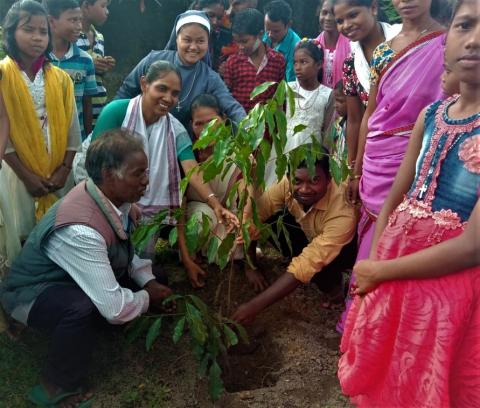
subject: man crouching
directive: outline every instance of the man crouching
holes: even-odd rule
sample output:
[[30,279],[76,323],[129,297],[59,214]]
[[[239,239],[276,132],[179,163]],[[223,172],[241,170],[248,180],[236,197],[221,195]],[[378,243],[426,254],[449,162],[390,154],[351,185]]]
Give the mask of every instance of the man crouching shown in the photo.
[[[85,406],[90,403],[91,394],[82,392],[96,338],[95,322],[99,312],[110,324],[123,324],[146,312],[149,307],[158,305],[173,292],[167,287],[157,283],[152,272],[151,261],[136,257],[130,237],[132,222],[129,216],[131,204],[139,200],[148,185],[148,162],[141,142],[122,130],[113,130],[92,143],[87,153],[85,166],[90,178],[74,188],[48,211],[32,232],[6,278],[0,287],[0,300],[6,312],[14,319],[34,328],[51,334],[51,343],[47,360],[42,373],[41,384],[33,388],[28,398],[37,405],[66,407]],[[121,286],[119,282],[127,284],[130,279],[141,289],[136,292]]]

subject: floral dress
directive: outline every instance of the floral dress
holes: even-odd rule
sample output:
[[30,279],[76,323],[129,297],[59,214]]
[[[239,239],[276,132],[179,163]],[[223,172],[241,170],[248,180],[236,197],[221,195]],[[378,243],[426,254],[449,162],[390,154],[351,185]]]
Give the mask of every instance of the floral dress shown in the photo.
[[[343,392],[351,397],[353,402],[361,407],[480,407],[480,266],[436,278],[402,280],[385,282],[363,298],[356,298],[349,313],[341,345],[342,356],[339,363],[339,377]],[[423,143],[416,166],[416,177],[402,203],[393,212],[378,244],[377,259],[384,260],[398,258],[438,244],[461,235],[480,196],[480,113],[459,121],[448,117],[448,110],[458,96],[442,102],[436,102],[426,111]]]

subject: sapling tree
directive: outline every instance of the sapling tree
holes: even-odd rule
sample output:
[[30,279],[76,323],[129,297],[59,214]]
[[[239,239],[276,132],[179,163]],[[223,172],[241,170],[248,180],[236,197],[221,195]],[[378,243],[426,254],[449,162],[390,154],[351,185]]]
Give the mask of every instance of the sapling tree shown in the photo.
[[[220,366],[216,359],[230,347],[238,343],[237,333],[244,342],[248,340],[242,327],[226,318],[230,312],[230,290],[234,268],[231,254],[238,242],[242,242],[246,261],[251,264],[248,254],[252,231],[257,230],[260,243],[271,240],[280,248],[279,235],[284,234],[287,243],[291,246],[287,230],[283,222],[283,217],[279,217],[274,228],[260,221],[255,198],[265,189],[265,171],[267,162],[274,156],[276,177],[280,181],[286,174],[292,176],[301,162],[306,161],[309,170],[313,175],[316,161],[323,153],[320,143],[313,134],[311,144],[301,146],[289,153],[284,153],[287,140],[287,114],[283,108],[287,105],[289,110],[288,115],[293,116],[295,108],[295,95],[286,82],[277,83],[267,82],[255,88],[250,97],[254,98],[272,86],[277,86],[274,96],[265,103],[256,105],[239,124],[223,123],[214,120],[207,125],[193,147],[196,151],[213,145],[213,154],[183,178],[180,187],[183,196],[193,172],[200,172],[205,182],[227,175],[234,165],[240,170],[241,178],[233,184],[227,195],[226,204],[228,208],[235,200],[240,227],[230,231],[221,239],[212,232],[210,219],[205,215],[201,217],[194,216],[187,220],[184,226],[186,242],[189,252],[194,254],[202,248],[206,248],[208,262],[217,264],[221,271],[229,265],[226,311],[213,312],[195,295],[177,296],[167,300],[176,300],[177,310],[176,314],[148,316],[137,319],[128,329],[130,340],[146,332],[146,346],[148,351],[159,334],[163,319],[175,318],[173,341],[177,342],[185,331],[189,332],[193,351],[199,364],[199,375],[208,375],[210,395],[214,401],[219,398],[223,389]],[[178,209],[171,213],[167,210],[162,211],[149,221],[136,229],[133,237],[137,250],[141,251],[152,238],[165,226],[164,221],[167,216],[180,220],[182,209]],[[330,159],[333,179],[339,184],[349,174],[346,164]],[[169,234],[169,243],[173,246],[177,243],[178,232],[175,226]],[[306,126],[297,124],[293,133],[304,131]]]

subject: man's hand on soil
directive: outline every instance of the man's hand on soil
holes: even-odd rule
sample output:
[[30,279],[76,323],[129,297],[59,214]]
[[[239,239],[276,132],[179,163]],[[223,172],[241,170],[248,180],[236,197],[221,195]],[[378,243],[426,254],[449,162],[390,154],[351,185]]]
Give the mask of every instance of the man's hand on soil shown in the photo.
[[160,310],[164,312],[170,312],[174,311],[175,307],[174,302],[170,303],[167,305],[162,305],[163,300],[172,295],[174,293],[171,289],[164,285],[159,284],[156,280],[151,280],[143,287],[149,295],[150,299],[150,306]]
[[239,306],[232,316],[232,320],[236,321],[242,324],[251,324],[254,320],[256,316],[260,311],[257,308],[252,302],[248,302],[243,304]]
[[248,265],[246,265],[245,269],[245,273],[246,277],[249,282],[253,287],[256,292],[260,292],[266,290],[269,285],[263,275],[258,269],[254,269],[252,268]]

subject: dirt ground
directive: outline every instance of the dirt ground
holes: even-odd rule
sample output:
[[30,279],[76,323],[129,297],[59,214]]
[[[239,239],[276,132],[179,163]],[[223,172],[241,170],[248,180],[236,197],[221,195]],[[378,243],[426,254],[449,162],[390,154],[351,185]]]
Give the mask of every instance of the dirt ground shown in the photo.
[[[91,381],[95,394],[94,407],[227,407],[232,408],[255,407],[280,407],[284,408],[307,407],[351,407],[347,400],[341,393],[336,375],[339,338],[334,329],[340,310],[322,309],[322,295],[314,285],[300,287],[291,295],[259,315],[254,325],[248,328],[251,344],[231,351],[227,360],[222,362],[226,391],[222,398],[214,404],[209,399],[207,381],[197,379],[195,360],[189,351],[188,336],[175,346],[171,339],[172,325],[165,325],[161,335],[150,352],[146,352],[143,339],[131,344],[127,343],[121,327],[111,328],[100,335],[98,347],[95,354]],[[2,347],[10,350],[5,361],[12,360],[11,365],[6,364],[0,365],[0,377],[9,378],[6,390],[8,395],[0,401],[0,406],[11,407],[28,407],[23,397],[38,374],[40,364],[48,346],[45,339],[27,331],[15,343],[2,341]],[[215,307],[222,307],[225,312],[227,302],[227,274],[218,272],[217,267],[209,267],[209,277],[206,287],[194,292],[212,306],[215,296],[219,300]],[[231,309],[255,294],[246,281],[242,271],[236,271],[231,282]],[[286,263],[272,252],[260,259],[260,264],[271,282],[285,270]],[[174,289],[178,294],[192,291],[183,271],[176,263],[170,262],[167,268]],[[25,371],[27,366],[32,372],[26,376]]]

